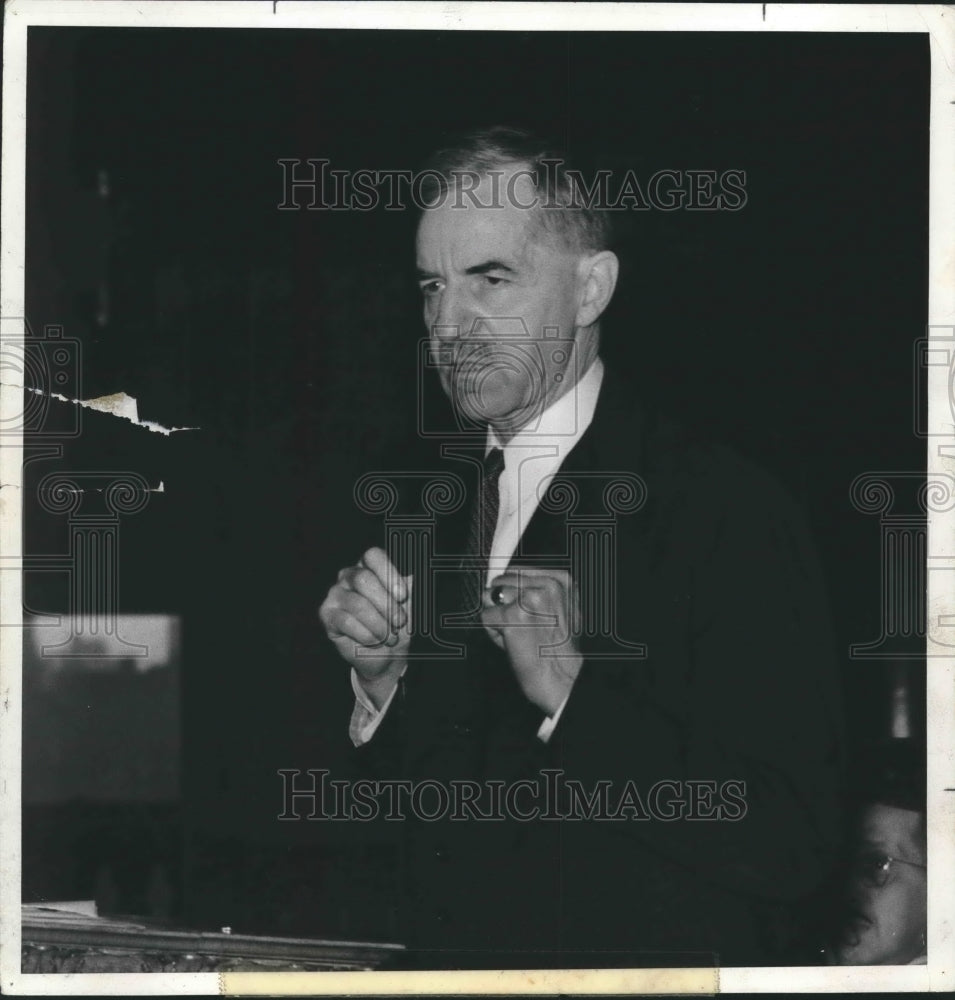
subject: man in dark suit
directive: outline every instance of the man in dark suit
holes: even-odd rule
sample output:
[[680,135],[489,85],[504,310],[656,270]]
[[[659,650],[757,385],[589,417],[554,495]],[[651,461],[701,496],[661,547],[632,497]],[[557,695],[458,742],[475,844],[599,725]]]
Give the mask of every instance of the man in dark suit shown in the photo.
[[[351,669],[356,702],[349,732],[364,774],[426,785],[440,806],[444,788],[454,793],[451,808],[424,816],[424,794],[403,818],[407,939],[422,967],[578,967],[771,964],[798,961],[799,909],[828,875],[838,830],[839,717],[821,576],[801,517],[779,485],[730,451],[697,440],[674,423],[647,413],[599,359],[600,320],[619,274],[604,214],[581,205],[580,190],[562,158],[520,131],[493,128],[437,155],[431,173],[441,179],[419,225],[416,253],[425,314],[440,380],[463,424],[481,427],[480,442],[444,450],[445,461],[467,485],[471,501],[439,522],[433,564],[404,575],[380,547],[340,573],[319,612],[329,636]],[[457,553],[459,572],[441,572],[442,558]]]

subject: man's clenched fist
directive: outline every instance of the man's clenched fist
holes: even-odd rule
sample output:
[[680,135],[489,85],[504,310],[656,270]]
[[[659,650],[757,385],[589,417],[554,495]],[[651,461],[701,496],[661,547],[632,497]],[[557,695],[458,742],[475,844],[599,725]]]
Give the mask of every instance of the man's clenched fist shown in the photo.
[[405,667],[410,639],[412,576],[402,577],[381,548],[370,548],[356,564],[341,570],[317,613],[329,637],[341,655],[355,670],[364,689],[378,708],[384,704]]
[[506,652],[517,679],[526,697],[549,716],[554,714],[569,694],[583,663],[576,641],[580,616],[577,588],[569,573],[561,570],[520,567],[511,569],[494,579],[490,588],[485,591],[481,619],[492,641]]

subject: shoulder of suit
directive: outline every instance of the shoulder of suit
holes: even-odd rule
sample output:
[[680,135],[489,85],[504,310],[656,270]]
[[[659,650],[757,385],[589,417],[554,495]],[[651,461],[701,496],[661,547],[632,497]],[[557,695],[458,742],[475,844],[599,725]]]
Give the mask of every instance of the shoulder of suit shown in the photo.
[[644,414],[643,465],[649,500],[655,498],[658,505],[687,510],[700,517],[705,510],[714,515],[732,511],[753,516],[760,512],[787,517],[798,516],[798,506],[787,490],[773,474],[726,443],[716,439],[703,427],[681,421],[663,412],[655,411]]

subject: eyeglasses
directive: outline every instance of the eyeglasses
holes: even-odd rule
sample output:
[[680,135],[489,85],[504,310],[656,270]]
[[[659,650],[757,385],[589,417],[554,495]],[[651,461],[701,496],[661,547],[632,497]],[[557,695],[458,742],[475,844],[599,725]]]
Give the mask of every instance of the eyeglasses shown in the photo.
[[928,870],[926,865],[886,855],[870,854],[858,856],[851,867],[856,880],[869,887],[880,888],[886,885],[889,879],[892,864],[902,864],[921,869]]

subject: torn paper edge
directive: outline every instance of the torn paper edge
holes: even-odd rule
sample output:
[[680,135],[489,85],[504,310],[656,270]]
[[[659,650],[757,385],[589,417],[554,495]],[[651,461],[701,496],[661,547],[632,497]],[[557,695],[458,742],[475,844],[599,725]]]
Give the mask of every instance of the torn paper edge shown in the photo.
[[141,420],[138,415],[138,404],[136,398],[120,392],[88,400],[71,399],[59,393],[47,391],[24,385],[25,391],[75,405],[116,416],[127,420],[136,425],[167,436],[173,433],[200,429],[196,427],[177,427],[167,428],[154,421]]

